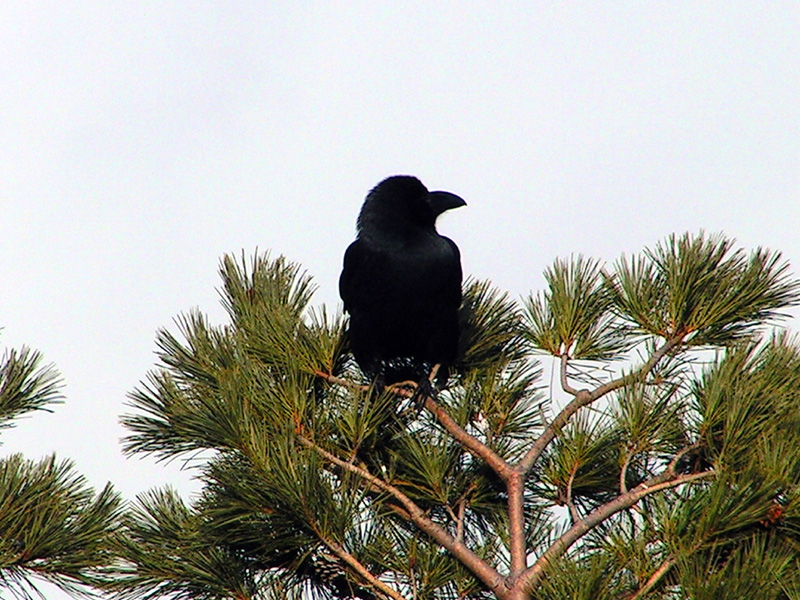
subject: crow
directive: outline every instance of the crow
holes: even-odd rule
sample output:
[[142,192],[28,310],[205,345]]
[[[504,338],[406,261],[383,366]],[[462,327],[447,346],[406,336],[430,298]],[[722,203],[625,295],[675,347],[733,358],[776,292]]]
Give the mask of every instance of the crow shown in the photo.
[[435,223],[438,216],[447,210],[466,205],[465,201],[453,193],[442,191],[430,192],[415,176],[399,175],[382,180],[367,195],[357,220],[357,239],[346,249],[339,284],[340,295],[349,314],[349,339],[354,358],[363,372],[387,385],[410,379],[425,378],[434,364],[442,365],[435,381],[441,387],[447,382],[448,368],[456,358],[459,335],[459,308],[462,298],[462,272],[459,249],[453,241],[437,233]]

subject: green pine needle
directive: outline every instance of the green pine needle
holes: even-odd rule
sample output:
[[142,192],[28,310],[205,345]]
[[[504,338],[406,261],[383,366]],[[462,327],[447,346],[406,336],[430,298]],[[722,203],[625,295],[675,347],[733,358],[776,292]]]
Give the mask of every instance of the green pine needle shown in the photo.
[[568,260],[557,259],[545,272],[548,290],[537,295],[530,295],[525,303],[526,313],[526,336],[537,349],[555,356],[565,355],[575,359],[594,360],[610,360],[618,357],[630,344],[621,325],[612,311],[611,297],[605,285],[599,261],[579,257]]
[[784,315],[781,311],[798,303],[800,292],[797,281],[789,277],[787,263],[781,261],[780,253],[759,249],[747,256],[742,250],[733,251],[733,241],[718,235],[707,236],[702,232],[698,235],[672,236],[664,243],[644,252],[644,256],[618,260],[613,276],[607,277],[614,303],[622,316],[643,332],[669,339],[676,337],[694,346],[727,345],[750,338],[760,326]]
[[26,412],[37,410],[46,410],[47,405],[61,401],[61,383],[59,375],[52,366],[40,366],[42,356],[37,352],[25,347],[18,351],[14,350],[6,351],[0,360],[0,429],[14,426],[11,420]]
[[91,590],[88,586],[101,584],[103,568],[113,559],[111,544],[117,531],[121,500],[108,486],[97,494],[87,486],[84,478],[76,473],[70,461],[57,461],[53,455],[35,463],[15,453],[0,460],[0,577],[0,585],[24,596],[36,591],[35,579],[47,580],[72,593],[84,594]]

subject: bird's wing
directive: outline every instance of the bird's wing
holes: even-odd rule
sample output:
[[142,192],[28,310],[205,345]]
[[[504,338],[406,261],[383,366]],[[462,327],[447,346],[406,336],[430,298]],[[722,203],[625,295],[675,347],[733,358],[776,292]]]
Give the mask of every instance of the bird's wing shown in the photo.
[[344,256],[343,268],[339,281],[339,292],[344,304],[344,309],[352,313],[353,308],[368,307],[381,300],[382,292],[380,285],[376,285],[381,276],[385,271],[382,256],[368,247],[361,240],[355,240],[347,249]]
[[447,274],[447,282],[445,287],[449,292],[446,301],[451,305],[456,307],[460,306],[462,299],[462,282],[463,276],[459,248],[452,240],[446,237],[442,236],[448,243],[453,253],[453,260],[452,265]]

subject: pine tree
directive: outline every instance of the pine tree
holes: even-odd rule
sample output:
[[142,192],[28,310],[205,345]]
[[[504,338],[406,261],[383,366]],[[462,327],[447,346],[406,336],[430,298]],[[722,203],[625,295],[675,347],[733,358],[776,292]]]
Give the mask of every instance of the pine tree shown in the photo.
[[[420,599],[797,599],[800,595],[800,341],[771,325],[800,298],[800,288],[777,252],[736,250],[730,239],[702,234],[673,236],[638,256],[622,258],[609,267],[580,256],[557,261],[546,271],[547,289],[518,303],[485,282],[468,281],[465,286],[460,357],[446,389],[415,405],[413,383],[374,390],[348,355],[344,318],[309,308],[313,287],[308,276],[284,258],[222,259],[223,301],[231,323],[214,327],[197,311],[179,318],[178,333],[158,332],[159,365],[131,395],[132,414],[125,416],[126,452],[151,454],[163,460],[184,457],[196,468],[203,490],[189,505],[171,488],[144,493],[125,518],[125,534],[119,550],[124,563],[113,588],[123,598],[230,599],[305,598]],[[539,359],[553,374],[543,378]]]
[[[104,571],[114,559],[110,539],[115,535],[121,503],[109,485],[96,495],[81,475],[77,474],[71,462],[52,455],[37,461],[24,458],[20,453],[0,458],[0,590],[5,589],[18,598],[43,597],[36,584],[36,579],[48,581],[73,594],[86,594],[104,581]],[[60,378],[52,366],[42,366],[39,353],[26,348],[6,352],[0,360],[0,429],[13,427],[13,419],[29,411],[48,410],[47,406],[60,400]]]

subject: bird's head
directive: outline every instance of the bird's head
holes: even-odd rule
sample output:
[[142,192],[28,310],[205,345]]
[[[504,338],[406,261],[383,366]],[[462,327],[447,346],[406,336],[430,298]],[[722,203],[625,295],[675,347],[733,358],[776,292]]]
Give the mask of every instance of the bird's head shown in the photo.
[[400,234],[404,231],[427,229],[435,230],[435,224],[437,217],[447,210],[466,205],[465,201],[455,194],[444,191],[429,191],[416,176],[396,175],[383,180],[372,189],[367,196],[360,212],[357,225],[360,235],[381,232]]

